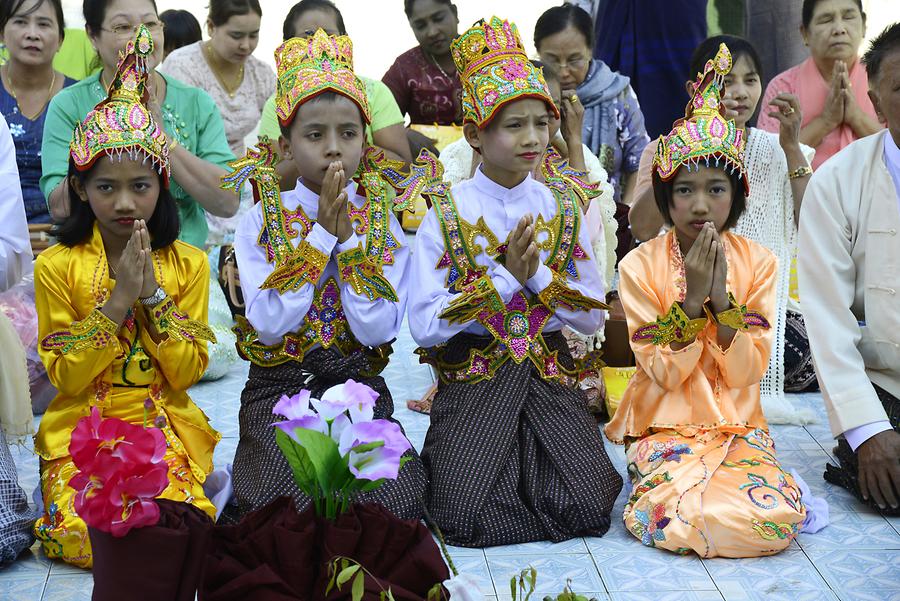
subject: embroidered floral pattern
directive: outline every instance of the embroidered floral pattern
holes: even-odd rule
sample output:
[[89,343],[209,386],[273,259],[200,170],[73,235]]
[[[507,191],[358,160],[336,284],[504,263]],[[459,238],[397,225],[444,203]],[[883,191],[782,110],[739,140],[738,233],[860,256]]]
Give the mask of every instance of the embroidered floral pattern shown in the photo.
[[693,454],[689,446],[684,443],[679,443],[673,438],[663,442],[654,442],[653,445],[654,450],[648,458],[651,470],[655,470],[660,465],[665,462],[673,462],[680,463],[682,455],[688,455]]
[[662,504],[651,505],[648,511],[645,511],[636,509],[634,513],[637,522],[632,528],[632,532],[636,537],[640,538],[642,543],[646,546],[655,547],[657,542],[662,542],[666,540],[664,529],[672,520],[666,516],[666,507]]
[[799,525],[795,523],[780,523],[769,521],[761,521],[754,518],[751,522],[752,529],[762,538],[766,540],[791,540],[796,537],[799,532]]

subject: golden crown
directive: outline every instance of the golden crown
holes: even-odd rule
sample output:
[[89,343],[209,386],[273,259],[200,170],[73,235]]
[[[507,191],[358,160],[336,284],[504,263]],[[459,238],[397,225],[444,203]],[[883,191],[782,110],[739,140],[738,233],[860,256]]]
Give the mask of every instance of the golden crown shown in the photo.
[[371,115],[365,87],[353,71],[353,52],[351,39],[345,35],[332,36],[320,29],[308,38],[293,38],[283,43],[275,52],[277,72],[276,111],[281,125],[286,126],[292,121],[295,112],[300,105],[321,93],[331,91],[345,96],[357,104],[363,115],[366,124],[370,123]]
[[121,54],[115,76],[107,91],[108,95],[76,126],[70,146],[70,154],[77,169],[83,171],[89,170],[99,156],[106,155],[119,158],[123,155],[148,158],[163,176],[165,186],[169,183],[168,138],[147,107],[149,97],[146,86],[150,71],[147,62],[154,49],[154,43],[148,29],[143,24]]
[[463,90],[462,105],[465,120],[474,123],[480,128],[484,128],[505,104],[518,99],[531,97],[545,101],[558,118],[559,113],[553,102],[541,69],[534,66],[527,57],[516,25],[495,16],[487,22],[481,20],[451,43],[451,52],[456,66],[461,77]]
[[685,117],[675,122],[672,130],[667,136],[661,136],[653,165],[660,178],[665,181],[670,180],[682,166],[695,167],[702,161],[739,172],[744,183],[745,195],[749,195],[749,183],[744,166],[745,139],[743,130],[737,127],[734,121],[726,118],[724,105],[720,102],[726,76],[733,66],[732,54],[723,42],[714,59],[707,62],[703,72],[698,74],[694,93],[685,110]]

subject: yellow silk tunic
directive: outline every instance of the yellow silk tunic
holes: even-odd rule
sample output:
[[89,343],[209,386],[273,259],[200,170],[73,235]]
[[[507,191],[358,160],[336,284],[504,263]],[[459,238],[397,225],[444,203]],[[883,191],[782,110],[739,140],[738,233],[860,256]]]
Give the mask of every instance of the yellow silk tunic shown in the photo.
[[[183,340],[168,335],[157,346],[147,331],[144,310],[137,304],[113,338],[94,335],[92,340],[76,340],[79,344],[70,348],[47,348],[48,337],[80,331],[77,324],[96,317],[115,283],[110,276],[100,233],[95,226],[91,240],[71,248],[58,244],[39,255],[35,267],[35,295],[39,324],[39,351],[51,382],[59,391],[44,414],[35,438],[35,451],[40,454],[45,507],[44,515],[34,527],[48,554],[88,568],[91,558],[85,527],[72,508],[72,490],[65,485],[75,472],[68,449],[72,430],[80,418],[88,415],[92,406],[100,408],[103,417],[116,417],[132,423],[145,423],[145,400],[150,399],[154,407],[146,411],[148,422],[162,424],[168,447],[166,459],[170,466],[170,485],[160,497],[190,502],[214,516],[214,508],[203,494],[201,485],[213,468],[213,450],[221,437],[209,424],[206,416],[187,395],[186,390],[200,379],[208,362],[206,339]],[[209,266],[204,252],[178,241],[152,254],[157,281],[180,310],[193,321],[207,323]]]
[[[609,440],[625,444],[632,492],[624,512],[625,527],[645,544],[681,553],[693,551],[704,557],[742,557],[773,554],[785,548],[796,535],[806,515],[795,480],[780,467],[761,407],[759,382],[767,369],[774,330],[757,326],[737,330],[729,349],[722,350],[716,341],[716,323],[710,320],[694,341],[679,351],[647,340],[631,340],[638,368],[605,432]],[[668,312],[673,302],[682,302],[686,291],[684,263],[674,230],[633,250],[620,264],[620,292],[630,334]],[[770,319],[774,314],[777,261],[771,252],[751,240],[726,232],[721,235],[728,265],[726,288],[740,304]]]

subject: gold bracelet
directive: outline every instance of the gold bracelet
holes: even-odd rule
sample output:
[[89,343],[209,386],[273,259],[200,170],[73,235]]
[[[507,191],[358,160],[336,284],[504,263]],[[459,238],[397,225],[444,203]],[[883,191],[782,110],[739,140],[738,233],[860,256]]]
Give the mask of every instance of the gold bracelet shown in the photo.
[[809,165],[804,165],[792,171],[790,171],[788,175],[789,179],[795,179],[812,175],[813,171]]

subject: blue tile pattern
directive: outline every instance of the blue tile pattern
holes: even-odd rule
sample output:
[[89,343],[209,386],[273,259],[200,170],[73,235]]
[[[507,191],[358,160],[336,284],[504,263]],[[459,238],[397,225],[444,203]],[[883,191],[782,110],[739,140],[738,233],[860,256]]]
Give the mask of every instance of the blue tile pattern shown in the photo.
[[[831,525],[817,535],[802,535],[787,551],[777,556],[742,560],[724,559],[702,560],[694,556],[682,557],[642,546],[623,528],[621,517],[627,494],[624,490],[616,502],[611,530],[602,538],[576,539],[557,544],[546,542],[481,549],[449,548],[456,567],[461,571],[475,576],[487,601],[510,600],[509,578],[530,565],[538,569],[537,600],[550,593],[559,593],[569,580],[574,591],[602,601],[852,601],[900,601],[900,518],[887,518],[858,504],[848,493],[824,482],[821,476],[834,444],[819,394],[792,395],[793,403],[814,409],[818,421],[805,426],[772,426],[772,431],[780,459],[804,478],[816,495],[824,496],[830,503]],[[36,545],[11,565],[0,571],[0,599],[12,601],[78,601],[90,599],[92,584],[90,573],[46,558]],[[412,340],[405,327],[384,374],[395,400],[395,413],[415,447],[420,450],[429,424],[429,418],[407,410],[406,400],[420,397],[434,380],[429,368],[418,363]],[[247,366],[243,364],[219,381],[200,383],[190,393],[223,437],[213,457],[218,468],[232,461],[239,434],[237,417]],[[38,485],[38,460],[28,444],[11,449],[22,484],[29,492]],[[605,443],[613,463],[623,474],[626,468],[623,448]]]

